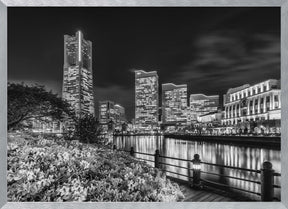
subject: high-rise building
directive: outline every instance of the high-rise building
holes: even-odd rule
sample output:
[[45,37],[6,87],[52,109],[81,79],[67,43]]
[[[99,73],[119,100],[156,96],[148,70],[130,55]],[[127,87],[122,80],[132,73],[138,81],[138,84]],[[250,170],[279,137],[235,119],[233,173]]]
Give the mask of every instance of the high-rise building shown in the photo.
[[162,84],[162,121],[163,125],[175,124],[182,125],[187,125],[187,85],[185,84],[181,85],[177,85],[170,83],[165,83],[167,84]]
[[222,124],[228,126],[235,125],[242,122],[255,121],[281,120],[281,97],[280,80],[270,79],[265,81],[252,85],[247,84],[234,88],[229,89],[224,97],[224,102],[223,100],[225,110],[224,114],[224,118],[222,120]]
[[219,95],[213,95],[209,96],[202,94],[191,94],[190,97],[190,119],[192,123],[195,122],[199,122],[199,116],[204,115],[210,113],[216,112],[218,110],[219,102]]
[[158,88],[159,90],[158,81],[158,76],[156,71],[146,72],[142,70],[136,70],[135,73],[135,121],[137,130],[144,132],[155,130],[159,128],[158,121],[159,99],[159,95]]
[[92,42],[84,39],[82,32],[78,31],[75,36],[64,35],[64,66],[63,81],[62,96],[75,110],[76,116],[80,117],[86,114],[95,114],[94,105],[93,85],[92,70]]
[[124,107],[119,104],[116,103],[116,104],[112,101],[100,101],[99,104],[99,121],[102,126],[102,127],[105,131],[107,129],[108,131],[108,126],[114,126],[110,128],[114,129],[112,130],[116,129],[121,130],[122,128],[122,124],[126,122],[125,109]]
[[115,113],[115,122],[117,127],[121,128],[122,124],[126,122],[125,108],[121,105],[120,104],[116,104],[114,105]]
[[102,124],[107,124],[111,121],[114,122],[115,120],[115,112],[114,108],[115,104],[113,101],[100,101],[99,104],[99,122]]

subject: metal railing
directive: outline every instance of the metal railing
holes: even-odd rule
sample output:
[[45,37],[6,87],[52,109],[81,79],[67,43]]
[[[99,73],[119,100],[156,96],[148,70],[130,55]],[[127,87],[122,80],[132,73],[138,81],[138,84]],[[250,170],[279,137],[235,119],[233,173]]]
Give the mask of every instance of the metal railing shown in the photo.
[[[267,201],[280,200],[274,196],[274,189],[281,189],[281,185],[274,185],[274,177],[281,177],[281,173],[277,173],[272,169],[272,165],[269,161],[263,162],[261,170],[257,170],[237,167],[233,166],[223,165],[214,163],[202,162],[199,155],[195,154],[192,160],[178,158],[165,156],[160,155],[158,148],[154,154],[140,152],[136,152],[132,146],[130,151],[124,150],[118,150],[120,151],[129,152],[131,156],[132,156],[138,159],[154,163],[154,167],[166,172],[174,174],[188,178],[189,183],[194,187],[199,189],[204,184],[212,185],[217,187],[233,189],[235,190],[260,196],[262,201]],[[261,193],[220,183],[211,181],[201,178],[201,173],[209,175],[227,178],[256,184],[261,186]],[[201,170],[201,164],[228,169],[232,169],[240,171],[250,172],[255,173],[259,175],[259,181],[243,178],[222,174],[215,173],[207,171]],[[161,158],[164,159],[169,159],[176,160],[184,162],[192,163],[192,168],[172,164],[164,162],[161,162]],[[172,171],[165,169],[161,165],[169,166],[188,170],[188,175]],[[135,154],[145,155],[155,158],[153,160],[136,157]],[[113,145],[113,150],[117,150],[115,145]]]

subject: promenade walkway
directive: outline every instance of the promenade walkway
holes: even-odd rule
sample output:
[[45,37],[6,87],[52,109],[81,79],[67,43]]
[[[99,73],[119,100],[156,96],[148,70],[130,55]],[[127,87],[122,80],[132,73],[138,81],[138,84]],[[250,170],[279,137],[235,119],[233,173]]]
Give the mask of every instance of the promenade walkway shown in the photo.
[[173,181],[177,182],[180,187],[180,189],[184,195],[186,197],[181,201],[184,202],[227,202],[252,201],[254,201],[245,197],[234,194],[230,192],[210,187],[206,186],[202,189],[197,189],[191,188],[188,182],[169,177],[168,178]]
[[227,202],[240,201],[235,199],[234,198],[225,196],[226,195],[228,195],[224,193],[226,192],[214,191],[207,188],[200,190],[198,190],[192,189],[189,185],[181,184],[179,186],[185,197],[182,201],[185,202]]

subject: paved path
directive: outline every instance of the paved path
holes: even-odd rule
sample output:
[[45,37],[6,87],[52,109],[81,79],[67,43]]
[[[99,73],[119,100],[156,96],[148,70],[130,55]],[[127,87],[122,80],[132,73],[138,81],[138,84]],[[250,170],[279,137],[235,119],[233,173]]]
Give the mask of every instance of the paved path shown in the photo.
[[174,177],[167,177],[172,181],[177,182],[180,187],[181,190],[185,197],[182,201],[185,202],[229,202],[250,201],[254,201],[245,197],[240,195],[240,196],[232,192],[227,191],[208,186],[207,185],[202,189],[197,189],[191,188],[187,181],[182,180],[173,178]]

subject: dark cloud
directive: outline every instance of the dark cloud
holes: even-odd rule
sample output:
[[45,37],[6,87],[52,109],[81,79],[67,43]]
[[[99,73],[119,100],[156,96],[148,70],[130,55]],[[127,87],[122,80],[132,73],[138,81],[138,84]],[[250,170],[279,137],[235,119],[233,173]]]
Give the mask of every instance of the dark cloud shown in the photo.
[[[216,32],[214,34],[204,35],[198,38],[195,42],[195,48],[197,55],[193,60],[182,67],[182,72],[177,75],[177,80],[189,83],[190,91],[197,94],[199,90],[202,89],[206,92],[217,93],[222,93],[229,88],[248,83],[252,84],[266,79],[273,78],[280,79],[280,36],[273,34],[253,34],[249,36],[245,35],[244,36],[226,31]],[[250,45],[251,42],[258,44]]]

